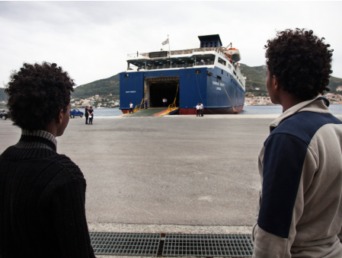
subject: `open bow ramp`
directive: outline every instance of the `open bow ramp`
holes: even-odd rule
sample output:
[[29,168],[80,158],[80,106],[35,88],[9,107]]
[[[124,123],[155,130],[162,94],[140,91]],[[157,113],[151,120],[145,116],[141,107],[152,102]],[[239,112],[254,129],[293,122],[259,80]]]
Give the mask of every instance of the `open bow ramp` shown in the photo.
[[134,113],[129,114],[129,113],[124,115],[126,116],[133,117],[146,117],[148,116],[161,117],[166,115],[177,114],[178,108],[178,107],[171,108],[159,107],[157,108],[139,109],[134,110]]

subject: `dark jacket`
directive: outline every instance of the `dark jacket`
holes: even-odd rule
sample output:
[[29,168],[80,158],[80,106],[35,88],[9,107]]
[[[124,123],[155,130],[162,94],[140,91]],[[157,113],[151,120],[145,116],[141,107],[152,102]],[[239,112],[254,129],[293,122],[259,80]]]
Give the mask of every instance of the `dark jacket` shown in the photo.
[[86,182],[83,175],[78,166],[73,163],[69,158],[56,152],[56,145],[54,137],[49,133],[42,131],[38,131],[32,134],[24,132],[18,144],[10,147],[0,156],[0,257],[5,258],[39,257],[60,258],[82,258],[95,257],[91,246],[85,212],[85,200]]

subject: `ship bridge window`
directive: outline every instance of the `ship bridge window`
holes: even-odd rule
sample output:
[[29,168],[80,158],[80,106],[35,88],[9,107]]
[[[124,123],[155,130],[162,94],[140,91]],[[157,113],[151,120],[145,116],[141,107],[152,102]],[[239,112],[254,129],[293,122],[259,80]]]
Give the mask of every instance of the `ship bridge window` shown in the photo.
[[206,48],[216,47],[218,46],[218,42],[212,41],[207,41],[209,42],[205,42],[201,43],[201,47],[204,48],[208,47]]
[[221,64],[225,66],[226,65],[226,61],[219,57],[218,58],[218,62]]
[[216,55],[209,54],[207,55],[197,55],[193,56],[195,65],[212,65],[214,64],[215,56]]
[[176,58],[172,59],[172,67],[192,67],[194,63],[194,60],[188,57],[183,57],[185,58]]

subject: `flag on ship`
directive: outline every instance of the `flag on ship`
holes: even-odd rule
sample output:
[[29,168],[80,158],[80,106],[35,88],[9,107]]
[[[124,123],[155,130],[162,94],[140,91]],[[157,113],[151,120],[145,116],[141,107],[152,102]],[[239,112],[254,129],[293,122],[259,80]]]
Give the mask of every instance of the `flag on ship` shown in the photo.
[[169,38],[166,39],[166,40],[162,42],[162,46],[163,45],[169,44]]

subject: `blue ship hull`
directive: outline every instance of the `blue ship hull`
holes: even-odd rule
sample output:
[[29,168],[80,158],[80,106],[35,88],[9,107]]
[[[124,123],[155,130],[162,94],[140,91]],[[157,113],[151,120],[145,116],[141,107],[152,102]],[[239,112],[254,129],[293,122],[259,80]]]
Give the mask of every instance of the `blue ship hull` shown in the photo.
[[[245,90],[241,87],[237,77],[213,65],[212,67],[197,67],[176,69],[133,71],[129,71],[120,73],[120,108],[125,114],[129,109],[129,104],[139,105],[146,101],[149,107],[160,107],[172,104],[179,108],[179,114],[195,114],[195,108],[198,103],[203,103],[205,113],[220,114],[237,113],[243,110],[245,95]],[[166,105],[161,99],[167,99]]]

